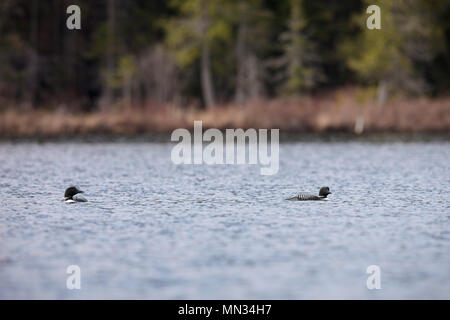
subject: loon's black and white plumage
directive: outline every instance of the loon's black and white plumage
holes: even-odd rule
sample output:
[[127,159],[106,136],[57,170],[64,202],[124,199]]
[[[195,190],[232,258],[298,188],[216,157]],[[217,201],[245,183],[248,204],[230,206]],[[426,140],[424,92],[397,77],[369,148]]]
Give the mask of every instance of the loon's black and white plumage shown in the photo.
[[328,200],[327,197],[331,193],[329,189],[329,187],[322,187],[319,192],[319,194],[318,196],[309,194],[300,194],[296,196],[289,198],[288,198],[284,200],[298,201],[317,200]]
[[67,203],[83,202],[87,202],[87,200],[79,194],[82,193],[84,193],[84,191],[78,189],[77,187],[71,186],[65,190],[64,197],[63,201],[64,201]]

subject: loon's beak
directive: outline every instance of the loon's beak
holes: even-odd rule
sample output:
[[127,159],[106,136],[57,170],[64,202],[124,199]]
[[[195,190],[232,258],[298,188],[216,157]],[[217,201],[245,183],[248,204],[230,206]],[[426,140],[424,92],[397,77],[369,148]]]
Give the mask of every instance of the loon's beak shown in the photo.
[[78,193],[84,193],[84,191],[80,190],[78,190]]

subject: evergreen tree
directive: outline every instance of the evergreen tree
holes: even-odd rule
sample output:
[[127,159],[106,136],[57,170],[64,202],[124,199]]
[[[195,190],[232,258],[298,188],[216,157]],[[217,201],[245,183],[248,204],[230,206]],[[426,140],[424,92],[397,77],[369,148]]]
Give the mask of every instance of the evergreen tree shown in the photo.
[[312,88],[325,78],[319,68],[320,59],[313,42],[308,35],[306,27],[306,18],[303,11],[302,0],[290,0],[290,4],[291,12],[287,27],[287,31],[281,34],[281,39],[283,50],[283,55],[277,62],[281,69],[281,76],[284,80],[281,89],[282,93],[291,95],[300,93],[305,90]]
[[[377,2],[381,10],[381,29],[367,29],[366,20],[369,15],[365,13],[356,17],[363,30],[357,40],[351,39],[344,43],[342,49],[347,58],[348,65],[365,83],[378,85],[378,104],[384,104],[389,91],[403,91],[416,94],[423,92],[427,89],[423,74],[419,72],[417,65],[421,62],[430,62],[435,54],[440,41],[440,35],[434,27],[431,13],[421,0],[382,0]],[[365,10],[373,1],[367,0]]]
[[229,41],[231,34],[231,26],[229,22],[230,17],[227,14],[230,10],[226,2],[218,0],[175,0],[171,3],[180,15],[168,22],[166,28],[167,36],[166,41],[170,48],[174,51],[177,62],[181,68],[192,68],[193,64],[200,63],[200,71],[201,87],[204,105],[208,108],[213,107],[216,103],[216,96],[214,82],[212,60],[212,50],[217,43],[223,41]]

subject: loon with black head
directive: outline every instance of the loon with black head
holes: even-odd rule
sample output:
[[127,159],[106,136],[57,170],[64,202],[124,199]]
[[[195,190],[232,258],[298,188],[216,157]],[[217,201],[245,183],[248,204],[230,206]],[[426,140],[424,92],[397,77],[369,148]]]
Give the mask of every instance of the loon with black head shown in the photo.
[[77,187],[71,186],[65,190],[64,197],[63,201],[64,201],[67,203],[83,202],[87,202],[87,200],[83,197],[78,194],[83,193],[85,192],[83,191],[78,189]]
[[320,188],[319,194],[318,196],[309,194],[300,194],[296,196],[289,198],[288,198],[284,200],[298,201],[317,200],[328,200],[327,196],[331,193],[329,189],[329,187],[322,187],[323,188]]

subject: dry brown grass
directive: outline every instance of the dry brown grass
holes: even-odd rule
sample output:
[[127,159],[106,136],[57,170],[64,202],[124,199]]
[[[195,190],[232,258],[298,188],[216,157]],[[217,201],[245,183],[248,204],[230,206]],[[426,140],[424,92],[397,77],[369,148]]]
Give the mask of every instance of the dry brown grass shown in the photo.
[[82,114],[68,114],[62,111],[54,112],[35,111],[21,112],[10,110],[0,113],[0,136],[5,137],[62,136],[106,134],[119,135],[123,134],[164,133],[181,127],[192,128],[194,120],[203,120],[203,128],[212,127],[221,129],[232,128],[277,128],[289,132],[320,132],[331,131],[354,132],[355,122],[358,117],[364,117],[364,132],[392,131],[403,132],[450,131],[450,98],[404,100],[394,100],[381,107],[373,103],[358,104],[353,88],[312,98],[264,100],[252,101],[242,105],[223,105],[210,110],[188,109],[172,106],[150,106],[137,109],[128,109]]

